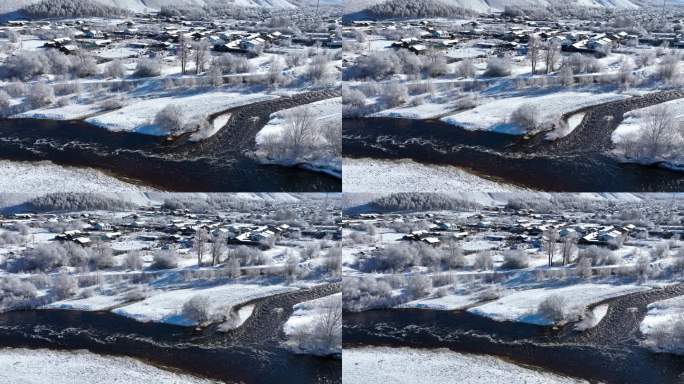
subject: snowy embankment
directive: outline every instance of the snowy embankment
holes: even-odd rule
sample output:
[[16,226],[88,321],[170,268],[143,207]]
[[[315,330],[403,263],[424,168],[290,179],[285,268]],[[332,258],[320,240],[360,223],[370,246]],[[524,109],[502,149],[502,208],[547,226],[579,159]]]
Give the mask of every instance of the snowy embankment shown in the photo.
[[[342,97],[335,97],[279,111],[272,114],[267,124],[257,133],[255,140],[258,148],[257,155],[262,163],[289,166],[299,166],[308,170],[326,173],[335,177],[342,178],[342,168],[341,159],[335,157],[311,155],[296,159],[292,159],[285,156],[275,156],[266,153],[263,149],[270,142],[277,141],[281,142],[288,123],[288,116],[299,111],[307,110],[311,116],[313,128],[317,130],[327,129],[338,125],[342,118]],[[318,137],[317,140],[324,141],[325,137]]]
[[197,287],[158,292],[143,300],[129,305],[114,309],[113,313],[131,318],[143,322],[159,322],[184,326],[195,326],[195,322],[183,316],[181,312],[184,304],[191,298],[197,295],[206,295],[210,301],[209,312],[215,314],[248,302],[257,299],[281,293],[290,292],[298,288],[281,285],[233,284],[226,284],[207,288]]
[[582,108],[602,103],[624,99],[630,96],[613,92],[600,93],[584,92],[573,92],[569,91],[546,94],[518,96],[496,99],[484,100],[482,104],[472,109],[461,112],[440,119],[449,124],[456,125],[468,130],[483,130],[514,135],[521,135],[525,134],[524,130],[519,126],[510,122],[510,116],[515,110],[524,105],[531,104],[538,107],[541,121],[557,120],[563,115]]
[[637,292],[648,290],[649,287],[629,284],[619,285],[584,283],[561,287],[549,287],[512,291],[497,300],[468,309],[469,312],[498,321],[513,321],[541,325],[552,325],[553,321],[539,313],[539,305],[547,298],[553,295],[559,296],[564,300],[566,313],[583,313],[587,307],[598,302],[615,297]]
[[68,192],[144,192],[154,190],[149,187],[135,185],[115,178],[90,168],[80,168],[60,166],[48,161],[34,162],[17,162],[5,160],[0,160],[0,183],[3,187],[3,193],[25,193],[29,191],[33,193]]
[[224,110],[275,98],[278,96],[262,93],[248,93],[216,91],[192,95],[180,95],[132,101],[122,108],[87,119],[86,122],[113,131],[126,131],[158,136],[166,136],[169,132],[154,124],[155,115],[168,105],[176,105],[180,107],[187,121],[194,122],[200,119],[206,119],[208,115]]
[[48,382],[55,384],[89,384],[93,383],[108,384],[131,383],[164,384],[207,384],[218,382],[189,375],[164,370],[131,358],[108,356],[104,356],[84,351],[65,352],[42,349],[38,350],[20,349],[0,349],[0,382],[22,384],[42,384]]
[[[293,306],[294,311],[291,316],[283,326],[284,332],[288,338],[293,338],[300,334],[310,334],[322,318],[328,315],[327,311],[341,311],[342,292],[332,295],[323,297],[316,299],[299,303]],[[304,346],[289,342],[288,344],[296,351],[300,353],[307,353],[323,355],[328,355],[342,352],[341,345],[335,345],[332,349],[320,350],[308,349]]]
[[426,350],[406,348],[372,347],[344,349],[342,370],[343,384],[380,383],[412,384],[417,383],[446,383],[479,384],[501,383],[514,384],[546,384],[587,383],[584,381],[524,367],[494,357],[457,353],[446,349],[434,350]]
[[411,192],[468,192],[472,191],[495,192],[507,192],[522,191],[519,187],[488,180],[466,172],[458,168],[449,166],[425,165],[408,159],[398,160],[386,160],[366,158],[358,159],[344,158],[343,163],[343,191],[348,192],[363,192],[372,191],[376,193]]
[[655,302],[648,305],[648,311],[640,326],[640,331],[645,337],[644,345],[654,351],[661,352],[675,353],[684,355],[684,313],[684,296],[680,296],[669,299]]
[[658,104],[648,107],[630,111],[624,114],[624,119],[613,133],[611,137],[612,141],[618,148],[622,147],[627,143],[634,140],[644,132],[649,124],[649,115],[661,108],[665,108],[672,113],[671,117],[673,121],[677,126],[678,131],[674,138],[674,142],[665,144],[672,144],[672,150],[656,157],[648,156],[643,156],[636,158],[625,155],[624,151],[617,149],[614,152],[622,162],[633,162],[643,164],[649,164],[658,163],[659,166],[670,169],[684,171],[684,99],[676,99],[664,103]]

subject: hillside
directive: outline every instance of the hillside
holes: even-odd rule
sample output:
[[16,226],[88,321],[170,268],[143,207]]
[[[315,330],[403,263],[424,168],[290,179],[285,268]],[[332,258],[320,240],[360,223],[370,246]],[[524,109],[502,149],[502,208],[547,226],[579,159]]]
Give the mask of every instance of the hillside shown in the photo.
[[[495,11],[501,11],[507,6],[514,6],[526,8],[542,8],[552,6],[563,6],[572,5],[594,7],[600,7],[630,9],[640,8],[646,6],[662,6],[662,0],[440,0],[444,3],[451,6],[464,8],[480,12]],[[353,12],[361,10],[375,4],[384,2],[384,0],[350,0],[345,3],[345,7],[348,12]],[[667,0],[667,4],[678,5],[684,5],[684,0]]]

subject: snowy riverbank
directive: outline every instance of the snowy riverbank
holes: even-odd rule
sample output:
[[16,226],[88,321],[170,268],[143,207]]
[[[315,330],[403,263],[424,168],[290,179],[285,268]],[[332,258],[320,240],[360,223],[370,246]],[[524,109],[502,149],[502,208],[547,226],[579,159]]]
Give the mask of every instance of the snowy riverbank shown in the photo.
[[484,384],[505,382],[509,384],[545,384],[586,383],[584,381],[519,366],[494,357],[463,354],[444,349],[438,350],[425,350],[406,348],[365,347],[346,349],[343,353],[343,384],[372,383],[393,383],[397,384],[410,383],[441,383]]
[[458,168],[449,166],[424,165],[408,159],[400,160],[386,160],[366,158],[360,159],[344,158],[343,163],[343,191],[348,192],[363,192],[372,191],[376,193],[407,192],[466,192],[470,191],[499,192],[510,192],[523,190],[518,187],[489,180],[466,172]]

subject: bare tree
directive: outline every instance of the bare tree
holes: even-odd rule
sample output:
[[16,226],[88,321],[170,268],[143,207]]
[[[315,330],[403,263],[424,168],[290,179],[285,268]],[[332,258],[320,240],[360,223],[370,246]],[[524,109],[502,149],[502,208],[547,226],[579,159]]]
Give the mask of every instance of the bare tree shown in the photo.
[[647,110],[645,117],[645,125],[642,127],[641,134],[642,141],[646,147],[646,153],[651,157],[656,157],[664,153],[669,146],[677,139],[677,129],[679,125],[672,110],[665,105],[660,105]]
[[340,348],[342,339],[342,301],[333,296],[328,302],[316,321],[315,326],[314,333],[320,341],[320,346],[327,351],[337,350]]
[[226,236],[222,233],[218,233],[213,236],[212,241],[211,247],[212,265],[213,266],[220,262],[221,257],[222,257],[226,250]]
[[197,76],[204,71],[208,59],[209,53],[209,44],[206,40],[201,40],[193,45],[194,50],[193,55],[195,63],[195,68]]
[[306,107],[293,109],[286,117],[286,128],[283,133],[285,142],[293,158],[297,158],[318,139],[318,134],[314,124],[315,119],[310,109]]
[[531,65],[532,74],[536,74],[537,65],[541,56],[542,44],[540,37],[534,34],[530,34],[529,37],[527,51],[527,56],[530,61]]
[[179,36],[179,39],[177,51],[177,56],[180,61],[182,74],[185,74],[190,54],[190,50],[187,43],[185,35],[181,33]]
[[577,236],[573,233],[567,235],[563,238],[561,251],[562,255],[563,265],[568,264],[571,260],[571,258],[576,249],[577,241]]
[[554,71],[556,65],[560,58],[561,46],[557,40],[553,39],[548,42],[545,46],[545,52],[544,57],[546,69],[546,75]]
[[544,231],[542,237],[543,245],[547,253],[549,266],[553,266],[553,259],[556,251],[557,245],[556,243],[558,239],[559,235],[558,230],[551,228]]
[[207,231],[203,228],[199,228],[196,232],[193,241],[193,248],[197,254],[198,266],[201,266],[205,248],[206,243],[208,239],[208,235]]

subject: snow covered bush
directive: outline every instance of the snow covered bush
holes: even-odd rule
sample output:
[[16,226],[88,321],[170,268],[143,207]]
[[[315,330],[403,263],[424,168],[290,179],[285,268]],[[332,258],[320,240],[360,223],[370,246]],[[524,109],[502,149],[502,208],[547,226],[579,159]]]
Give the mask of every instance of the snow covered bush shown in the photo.
[[647,347],[656,352],[660,352],[671,353],[680,355],[684,355],[684,315],[678,315],[674,320],[659,324],[658,329],[648,334],[644,343]]
[[38,108],[46,106],[51,104],[55,101],[55,96],[53,88],[49,85],[44,82],[36,82],[31,88],[26,98],[29,104],[34,108]]
[[288,342],[295,352],[311,353],[317,355],[325,355],[338,354],[342,352],[342,303],[335,295],[322,302],[317,310],[313,322],[296,325],[294,331],[289,335],[290,339]]
[[654,107],[649,108],[640,116],[643,121],[638,132],[626,136],[617,144],[617,149],[623,153],[626,157],[649,163],[665,159],[672,155],[676,156],[682,152],[678,150],[684,143],[684,133],[682,129],[682,123],[678,121],[673,110],[666,105],[659,105]]
[[474,64],[472,59],[467,58],[459,62],[455,70],[456,77],[473,78],[477,75],[477,70]]
[[72,61],[73,69],[75,75],[82,78],[85,77],[96,76],[99,72],[99,68],[97,65],[97,61],[92,56],[85,54],[81,53],[81,54],[76,55]]
[[337,277],[341,276],[342,246],[334,246],[328,250],[324,257],[324,262],[323,266],[325,271],[332,277]]
[[22,280],[14,276],[0,277],[0,312],[5,310],[22,309],[31,307],[33,302],[37,295],[37,289],[31,282]]
[[541,112],[536,105],[530,104],[524,104],[514,110],[510,117],[510,122],[519,126],[524,132],[531,133],[537,131],[542,125],[542,121]]
[[569,311],[565,300],[562,296],[553,294],[549,296],[540,303],[538,309],[538,313],[545,318],[555,324],[559,324],[564,322],[568,320]]
[[255,70],[254,66],[244,57],[240,56],[236,56],[228,53],[229,54],[224,54],[215,58],[211,65],[220,69],[221,73],[226,74],[251,73]]
[[681,71],[679,67],[680,58],[676,55],[668,55],[661,58],[660,62],[657,66],[656,71],[657,78],[667,84],[673,84],[678,82],[681,78]]
[[64,299],[72,296],[76,293],[78,289],[78,285],[76,280],[72,277],[67,274],[59,274],[53,281],[51,289],[52,292],[58,300]]
[[511,64],[509,60],[504,58],[493,57],[488,60],[486,69],[483,76],[492,77],[501,77],[510,76],[512,72],[512,68]]
[[11,106],[10,99],[11,99],[8,93],[3,90],[0,90],[0,117],[5,117],[10,115],[11,113]]
[[650,251],[651,257],[652,258],[658,260],[656,259],[661,259],[667,257],[669,250],[669,246],[668,242],[660,242]]
[[7,78],[17,78],[23,80],[30,80],[37,76],[50,73],[51,69],[51,64],[48,58],[43,52],[37,51],[20,51],[10,56],[6,60],[4,67],[4,71]]
[[183,305],[181,314],[186,318],[200,325],[205,323],[210,320],[211,316],[210,307],[210,300],[208,296],[204,295],[196,295],[191,298]]
[[372,277],[364,277],[360,278],[350,277],[344,277],[342,286],[343,294],[343,306],[344,310],[356,312],[375,308],[387,308],[396,305],[397,301],[392,294],[392,288],[386,281],[378,280]]
[[171,134],[172,135],[178,134],[184,131],[186,124],[186,118],[181,107],[177,105],[170,104],[166,106],[155,115],[154,123]]
[[155,252],[153,258],[153,262],[151,266],[154,269],[167,269],[176,268],[178,265],[178,257],[176,253],[170,250],[159,250]]
[[431,294],[433,287],[433,282],[431,277],[426,275],[422,275],[414,275],[409,278],[406,289],[407,294],[413,299],[425,297]]
[[504,261],[501,267],[505,269],[518,269],[527,268],[529,265],[529,256],[525,251],[521,250],[509,250],[504,253]]
[[599,247],[594,245],[582,249],[580,249],[578,253],[578,260],[585,258],[590,259],[593,266],[615,265],[621,260],[614,253],[608,249]]
[[475,261],[473,267],[480,270],[492,270],[494,266],[492,256],[490,251],[480,251],[476,256]]
[[366,113],[366,95],[358,89],[352,89],[345,86],[342,89],[343,115],[345,117],[357,117],[361,116]]
[[407,86],[404,84],[396,82],[391,82],[386,84],[383,88],[382,97],[383,102],[389,107],[396,107],[405,104],[409,98]]
[[320,54],[313,57],[310,62],[306,68],[306,75],[309,80],[316,84],[321,82],[325,80],[328,76],[330,64],[330,60],[328,56],[324,54]]
[[106,64],[104,71],[104,76],[112,78],[122,78],[125,76],[126,70],[121,60],[115,59]]
[[64,266],[68,263],[66,250],[58,243],[43,243],[37,245],[33,248],[27,248],[19,258],[15,259],[9,268],[12,272],[27,271],[43,271],[47,272],[59,267]]
[[146,58],[142,58],[138,60],[133,76],[138,77],[155,77],[161,75],[161,64],[158,60],[154,59]]
[[586,278],[591,277],[592,273],[592,259],[589,257],[581,257],[577,263],[575,270],[576,274],[580,277]]

